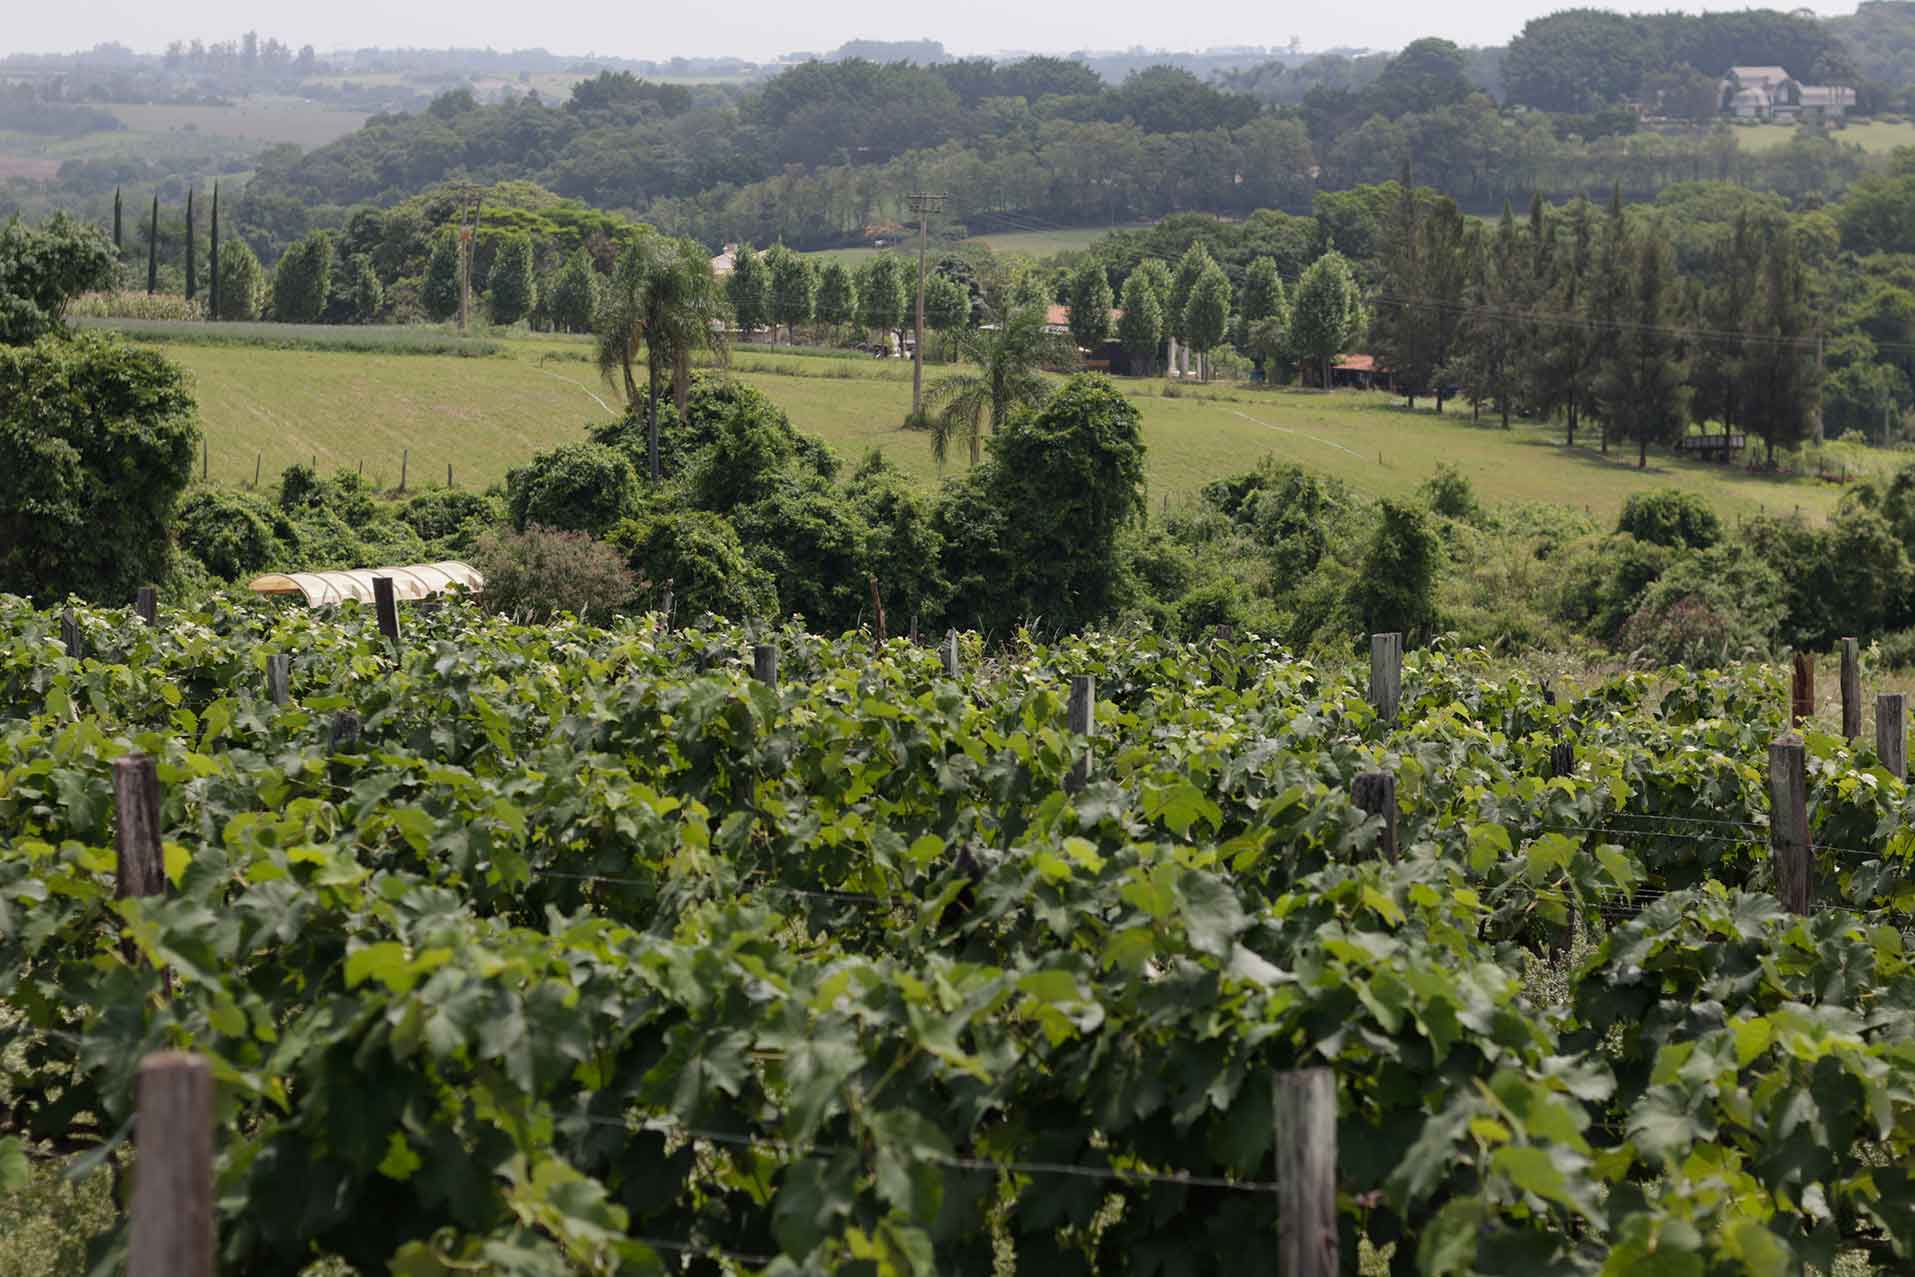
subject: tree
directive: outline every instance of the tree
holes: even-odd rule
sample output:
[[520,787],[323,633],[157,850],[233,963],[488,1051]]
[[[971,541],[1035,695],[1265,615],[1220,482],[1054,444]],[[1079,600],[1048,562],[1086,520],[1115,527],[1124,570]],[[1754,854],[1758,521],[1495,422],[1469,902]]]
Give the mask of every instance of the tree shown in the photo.
[[734,267],[725,284],[725,291],[743,340],[749,341],[753,333],[771,325],[771,279],[763,258],[748,244],[740,244],[734,253]]
[[131,348],[115,338],[83,332],[68,340],[45,336],[31,345],[0,346],[0,580],[48,607],[70,593],[101,603],[125,603],[139,586],[162,579],[169,565],[175,507],[192,474],[201,439],[182,370],[153,351]]
[[1579,416],[1589,405],[1588,385],[1597,338],[1586,325],[1595,250],[1589,203],[1579,198],[1572,203],[1565,218],[1566,231],[1564,249],[1552,258],[1551,278],[1543,290],[1540,304],[1548,317],[1537,325],[1526,355],[1525,385],[1532,407],[1542,415],[1563,414],[1567,427],[1566,446],[1574,448]]
[[1655,55],[1648,38],[1634,20],[1620,13],[1591,9],[1570,9],[1529,21],[1510,45],[1503,61],[1503,77],[1510,102],[1546,111],[1584,113],[1635,93]]
[[515,324],[530,314],[537,302],[536,274],[534,248],[529,234],[521,232],[505,236],[495,254],[488,280],[488,306],[494,323],[504,325]]
[[1426,113],[1461,102],[1474,91],[1466,70],[1464,53],[1457,45],[1446,39],[1427,37],[1413,41],[1386,63],[1381,74],[1363,96],[1377,112],[1393,118],[1410,113]]
[[971,297],[969,291],[958,281],[939,272],[929,275],[926,286],[925,309],[927,325],[944,339],[945,354],[948,359],[951,336],[968,327],[971,319]]
[[809,258],[792,251],[781,243],[768,250],[764,260],[770,284],[770,318],[776,324],[785,326],[788,343],[796,343],[795,330],[798,325],[810,322],[816,309],[817,274]]
[[115,274],[115,258],[100,230],[62,213],[55,213],[40,229],[26,227],[16,216],[0,228],[0,345],[24,345],[61,332],[68,303],[82,292],[110,287]]
[[362,324],[375,323],[384,305],[384,288],[368,254],[356,254],[347,265],[352,322]]
[[1249,334],[1257,324],[1281,313],[1286,305],[1285,291],[1275,259],[1267,254],[1254,259],[1246,269],[1243,288],[1237,314],[1236,344],[1248,351],[1250,344]]
[[903,325],[909,299],[903,266],[899,259],[889,254],[883,254],[872,260],[860,271],[856,290],[859,302],[859,321],[866,330],[875,330],[888,335],[897,333]]
[[1613,367],[1619,357],[1620,333],[1629,320],[1632,304],[1629,276],[1638,252],[1621,199],[1620,184],[1613,187],[1596,257],[1597,265],[1593,284],[1589,287],[1583,314],[1590,335],[1583,365],[1589,380],[1588,405],[1602,423],[1601,450],[1607,454],[1611,437],[1621,424],[1617,413],[1627,407],[1606,397],[1601,383],[1605,372]]
[[1215,263],[1201,241],[1193,241],[1179,260],[1165,304],[1166,325],[1171,336],[1187,344],[1188,336],[1184,322],[1191,294],[1207,269]]
[[536,455],[528,465],[510,470],[506,482],[506,507],[514,529],[522,532],[533,526],[602,535],[636,511],[639,503],[635,474],[627,457],[615,448],[595,443],[576,443]]
[[1437,629],[1435,589],[1441,546],[1421,511],[1414,506],[1387,500],[1381,503],[1381,519],[1351,593],[1351,604],[1362,624],[1362,634],[1400,632],[1410,645],[1427,641]]
[[220,307],[220,234],[219,219],[219,185],[215,182],[211,212],[209,219],[209,273],[208,312],[209,318],[218,319]]
[[599,288],[598,275],[585,248],[581,246],[569,257],[553,282],[548,300],[548,309],[554,328],[561,332],[580,333],[590,332],[598,302]]
[[1698,425],[1715,419],[1726,436],[1740,421],[1747,379],[1753,372],[1744,327],[1749,324],[1762,271],[1762,251],[1752,220],[1745,211],[1737,216],[1730,234],[1718,242],[1710,256],[1710,274],[1698,305],[1699,326],[1706,335],[1696,341],[1691,371],[1693,416]]
[[1292,307],[1290,327],[1291,346],[1301,360],[1317,366],[1325,390],[1331,386],[1331,363],[1348,348],[1363,328],[1363,315],[1356,281],[1347,260],[1333,249],[1310,264],[1299,281]]
[[816,319],[836,330],[856,322],[860,313],[856,283],[850,270],[840,262],[830,261],[821,274],[815,307]]
[[237,239],[223,252],[220,287],[218,293],[218,318],[231,321],[251,321],[260,317],[260,294],[264,279],[263,271],[257,257],[243,239]]
[[185,243],[184,256],[185,298],[190,301],[197,295],[196,242],[195,191],[189,186],[185,216]]
[[157,191],[153,197],[148,232],[147,292],[149,296],[158,294],[158,224],[159,202]]
[[984,422],[994,434],[1005,425],[1016,407],[1040,405],[1050,390],[1040,371],[1046,356],[1054,352],[1055,342],[1046,330],[1046,312],[1035,305],[1014,310],[997,328],[968,331],[960,340],[961,357],[976,365],[978,371],[946,375],[926,393],[926,409],[931,413],[932,453],[940,466],[945,461],[951,441],[962,436],[968,443],[972,466],[980,460]]
[[1494,237],[1471,234],[1471,277],[1458,345],[1461,353],[1449,363],[1456,378],[1468,389],[1472,404],[1495,400],[1505,429],[1509,428],[1511,410],[1518,388],[1527,317],[1527,260],[1516,230],[1512,208],[1506,203]]
[[1141,271],[1134,271],[1126,281],[1122,296],[1122,315],[1118,322],[1118,337],[1127,356],[1136,364],[1141,364],[1145,376],[1154,375],[1156,357],[1164,336],[1164,319],[1162,302],[1148,277]]
[[273,285],[274,318],[280,322],[305,323],[318,322],[326,306],[330,291],[333,252],[330,234],[322,231],[309,234],[287,250],[276,267]]
[[1102,264],[1094,258],[1088,258],[1071,277],[1068,311],[1070,333],[1075,348],[1096,352],[1110,336],[1113,295],[1108,276]]
[[1747,380],[1747,419],[1764,440],[1767,460],[1772,466],[1776,447],[1793,448],[1810,435],[1819,412],[1822,381],[1810,315],[1807,280],[1792,234],[1785,230],[1772,234],[1764,253],[1748,337],[1753,373]]
[[436,322],[446,322],[458,314],[462,298],[460,251],[457,231],[448,225],[434,235],[421,290],[421,303],[428,317]]
[[1645,467],[1649,443],[1668,443],[1681,436],[1686,425],[1688,403],[1687,362],[1673,328],[1675,287],[1674,254],[1668,239],[1657,228],[1642,236],[1624,285],[1626,304],[1614,345],[1597,378],[1597,395],[1605,406],[1605,418],[1638,443],[1638,468]]
[[1222,268],[1214,264],[1204,273],[1191,291],[1184,318],[1184,328],[1191,347],[1199,356],[1200,375],[1206,382],[1209,378],[1208,353],[1225,341],[1229,326],[1232,289]]
[[667,377],[679,415],[683,419],[691,382],[691,360],[697,351],[710,348],[722,356],[727,352],[721,326],[726,304],[706,251],[693,240],[667,240],[648,234],[633,242],[621,255],[596,323],[596,363],[608,382],[619,376],[629,405],[640,400],[633,368],[642,351],[647,365],[646,416],[648,474],[655,485],[660,479],[658,401]]

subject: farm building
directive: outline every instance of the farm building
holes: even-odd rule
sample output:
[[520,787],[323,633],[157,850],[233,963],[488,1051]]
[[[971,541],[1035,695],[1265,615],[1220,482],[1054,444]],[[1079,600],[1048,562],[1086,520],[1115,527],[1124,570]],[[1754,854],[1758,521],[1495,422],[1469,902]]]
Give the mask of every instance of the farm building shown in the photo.
[[1808,120],[1820,123],[1840,120],[1855,104],[1855,89],[1845,86],[1803,85],[1780,66],[1742,66],[1730,68],[1722,84],[1722,110],[1736,118],[1766,121]]

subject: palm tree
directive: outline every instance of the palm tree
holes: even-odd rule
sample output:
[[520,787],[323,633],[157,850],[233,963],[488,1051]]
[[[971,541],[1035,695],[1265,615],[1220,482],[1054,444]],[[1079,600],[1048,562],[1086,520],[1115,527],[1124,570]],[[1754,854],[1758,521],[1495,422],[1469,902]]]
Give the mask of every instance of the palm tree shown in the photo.
[[1039,370],[1057,342],[1046,330],[1046,313],[1043,307],[1030,305],[1013,309],[1003,324],[996,327],[968,331],[959,336],[959,359],[977,366],[978,372],[953,374],[938,381],[926,395],[927,410],[933,413],[930,424],[934,458],[942,466],[953,438],[967,438],[972,465],[980,460],[983,424],[987,417],[993,434],[1018,406],[1039,406],[1049,395],[1049,386]]
[[674,402],[682,416],[686,408],[693,354],[700,349],[712,349],[722,361],[727,352],[723,326],[725,305],[705,250],[693,241],[643,238],[622,254],[597,317],[597,365],[608,383],[620,377],[629,404],[640,397],[633,368],[642,349],[646,361],[647,442],[649,473],[654,482],[660,478],[657,407],[663,383],[669,375]]

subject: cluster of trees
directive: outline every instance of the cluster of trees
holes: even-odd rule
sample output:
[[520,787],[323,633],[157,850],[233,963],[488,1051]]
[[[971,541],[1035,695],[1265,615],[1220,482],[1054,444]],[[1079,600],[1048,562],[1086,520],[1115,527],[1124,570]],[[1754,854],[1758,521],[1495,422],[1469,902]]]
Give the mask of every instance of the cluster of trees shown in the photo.
[[1474,405],[1493,404],[1507,426],[1513,411],[1563,416],[1573,445],[1579,423],[1599,425],[1605,451],[1613,438],[1634,441],[1643,465],[1649,446],[1675,443],[1694,425],[1760,435],[1769,454],[1798,445],[1817,425],[1822,375],[1808,276],[1793,229],[1740,215],[1712,252],[1706,277],[1684,278],[1671,239],[1653,218],[1630,219],[1617,196],[1603,215],[1581,200],[1555,212],[1536,200],[1524,228],[1507,208],[1493,231],[1467,222],[1451,200],[1404,183],[1380,244],[1372,348],[1412,407],[1418,394],[1435,395],[1439,412],[1447,388],[1458,387]]

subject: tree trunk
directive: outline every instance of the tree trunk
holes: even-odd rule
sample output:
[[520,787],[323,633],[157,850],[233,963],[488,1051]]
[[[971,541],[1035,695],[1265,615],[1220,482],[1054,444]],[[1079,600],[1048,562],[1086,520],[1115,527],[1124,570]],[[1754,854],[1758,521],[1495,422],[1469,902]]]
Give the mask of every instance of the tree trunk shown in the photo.
[[660,480],[659,440],[657,412],[659,389],[657,372],[654,366],[650,371],[647,414],[647,440],[648,464],[651,481],[655,484]]
[[1499,405],[1501,416],[1501,425],[1503,429],[1508,430],[1511,424],[1510,419],[1510,411],[1507,401],[1499,398]]
[[1638,465],[1639,469],[1646,469],[1646,457],[1647,435],[1639,436],[1639,456]]
[[1575,434],[1577,426],[1577,406],[1573,394],[1569,401],[1567,411],[1567,434],[1566,447],[1575,448]]

